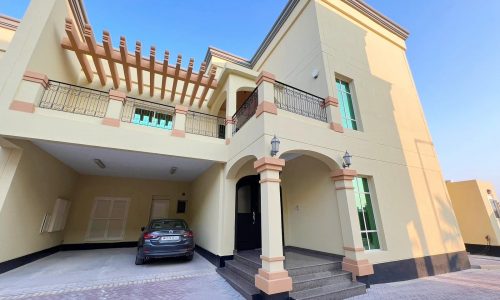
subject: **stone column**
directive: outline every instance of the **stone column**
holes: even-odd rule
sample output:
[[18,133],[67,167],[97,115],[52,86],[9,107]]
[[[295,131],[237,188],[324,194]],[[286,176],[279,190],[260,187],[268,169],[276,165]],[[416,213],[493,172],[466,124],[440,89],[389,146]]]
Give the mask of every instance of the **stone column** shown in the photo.
[[281,212],[280,193],[280,183],[279,174],[285,164],[285,160],[271,157],[264,157],[254,162],[254,167],[260,175],[261,195],[261,219],[262,241],[262,253],[261,257],[262,263],[262,267],[255,276],[255,286],[260,289],[265,297],[273,294],[273,299],[288,298],[288,292],[292,290],[292,279],[288,276],[288,272],[284,269],[284,261],[282,239]]
[[109,102],[105,116],[102,121],[103,125],[118,127],[120,126],[120,120],[124,102],[126,99],[126,94],[120,91],[111,89],[109,92]]
[[325,107],[327,115],[327,120],[330,125],[330,129],[337,132],[341,133],[345,132],[342,125],[338,99],[334,97],[329,96],[325,98]]
[[339,169],[332,172],[331,177],[334,182],[335,186],[341,224],[345,256],[342,263],[342,269],[351,272],[354,280],[358,276],[363,276],[373,274],[373,265],[366,259],[361,259],[364,248],[362,242],[359,220],[353,184],[353,180],[357,173],[355,170],[347,169]]
[[181,105],[177,105],[175,106],[174,127],[172,131],[172,136],[181,137],[185,137],[186,119],[186,115],[188,111],[188,107]]
[[275,76],[268,72],[262,71],[255,82],[258,87],[258,105],[256,111],[256,117],[258,117],[263,113],[268,113],[276,115],[277,113],[277,108],[274,102],[274,90]]
[[28,71],[26,71],[14,98],[10,104],[9,109],[14,110],[31,113],[34,113],[35,109],[35,105],[40,102],[45,90],[47,89],[49,84],[48,77],[44,74]]

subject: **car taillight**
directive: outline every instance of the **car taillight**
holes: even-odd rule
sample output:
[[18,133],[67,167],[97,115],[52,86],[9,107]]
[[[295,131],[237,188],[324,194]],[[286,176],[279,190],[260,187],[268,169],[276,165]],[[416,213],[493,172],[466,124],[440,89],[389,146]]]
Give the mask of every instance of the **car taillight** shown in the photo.
[[150,233],[144,233],[143,237],[145,238],[143,239],[153,239],[157,237],[157,235]]
[[184,233],[184,237],[189,238],[193,238],[193,232],[191,231],[187,231]]

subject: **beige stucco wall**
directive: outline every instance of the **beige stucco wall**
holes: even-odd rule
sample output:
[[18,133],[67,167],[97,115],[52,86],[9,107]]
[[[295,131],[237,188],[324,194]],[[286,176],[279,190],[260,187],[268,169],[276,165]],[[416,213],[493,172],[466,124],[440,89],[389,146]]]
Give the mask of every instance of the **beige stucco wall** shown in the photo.
[[63,232],[45,233],[39,233],[44,215],[52,212],[53,206],[57,198],[71,199],[71,192],[77,180],[77,173],[31,143],[26,141],[16,140],[12,142],[22,150],[22,155],[0,213],[0,240],[2,244],[0,254],[0,262],[15,258],[59,245],[63,239]]
[[10,43],[16,31],[0,27],[0,61],[7,50]]
[[[64,244],[84,243],[95,198],[98,197],[121,197],[130,198],[129,209],[124,238],[123,241],[137,241],[141,232],[140,228],[149,222],[151,203],[153,195],[165,196],[171,201],[169,206],[170,212],[169,217],[174,218],[186,218],[185,214],[176,214],[177,200],[182,199],[189,199],[188,190],[189,188],[188,183],[163,181],[159,180],[148,180],[125,178],[81,175],[73,192],[72,199],[72,204],[64,237]],[[104,242],[118,242],[116,241],[101,241]],[[186,196],[181,195],[186,192]]]
[[465,243],[470,244],[487,245],[485,237],[488,235],[491,239],[491,245],[500,246],[500,223],[494,214],[491,204],[487,197],[487,190],[491,190],[495,199],[498,199],[492,185],[488,182],[473,180],[458,182],[447,182],[446,184],[453,206],[456,215],[458,220],[461,232]]
[[[333,182],[329,177],[330,170],[325,164],[314,158],[307,156],[302,156],[287,162],[281,176],[282,182],[283,213],[285,236],[285,245],[298,247],[342,255],[344,253],[337,201]],[[321,238],[316,233],[320,233]]]
[[195,235],[195,243],[205,249],[215,254],[220,254],[219,245],[221,238],[221,208],[224,183],[223,171],[224,167],[222,164],[215,164],[206,171],[190,184],[190,197],[188,202],[187,217],[189,224]]

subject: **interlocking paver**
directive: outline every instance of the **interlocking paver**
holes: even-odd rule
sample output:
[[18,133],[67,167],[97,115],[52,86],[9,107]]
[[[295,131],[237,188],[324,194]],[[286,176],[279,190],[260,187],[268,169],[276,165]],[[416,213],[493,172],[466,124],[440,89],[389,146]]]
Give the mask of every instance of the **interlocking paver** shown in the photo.
[[422,278],[413,280],[383,284],[372,285],[370,289],[367,289],[367,294],[352,298],[358,300],[385,299],[383,300],[402,299],[408,300],[419,299],[433,300],[478,299],[500,299],[500,270],[488,270],[473,269],[463,271]]

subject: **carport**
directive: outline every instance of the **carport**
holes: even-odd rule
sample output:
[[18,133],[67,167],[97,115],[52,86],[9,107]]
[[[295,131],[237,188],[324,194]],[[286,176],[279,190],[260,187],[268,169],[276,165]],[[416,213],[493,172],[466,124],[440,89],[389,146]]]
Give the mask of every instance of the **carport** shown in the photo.
[[[47,289],[51,290],[107,284],[202,274],[206,271],[214,272],[216,267],[197,254],[192,262],[173,259],[140,266],[134,266],[135,246],[141,233],[141,227],[147,225],[151,217],[166,217],[186,220],[194,233],[196,246],[201,248],[203,253],[216,253],[219,230],[218,216],[223,166],[221,162],[189,158],[45,141],[9,140],[23,152],[13,180],[16,184],[11,187],[1,210],[0,233],[8,238],[23,237],[14,243],[3,243],[0,258],[5,259],[0,265],[0,289],[2,294],[17,291],[27,292]],[[68,201],[65,221],[54,230],[47,230],[46,223],[57,211],[57,199]]]

